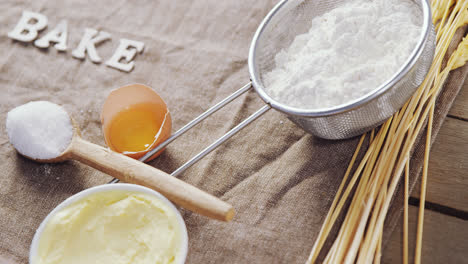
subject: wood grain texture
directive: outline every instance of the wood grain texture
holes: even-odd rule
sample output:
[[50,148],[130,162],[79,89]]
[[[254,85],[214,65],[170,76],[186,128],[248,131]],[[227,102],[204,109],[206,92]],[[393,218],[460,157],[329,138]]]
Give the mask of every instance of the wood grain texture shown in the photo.
[[225,221],[230,221],[234,215],[234,210],[232,206],[216,197],[195,187],[181,180],[151,166],[121,154],[102,147],[84,140],[77,136],[75,136],[68,151],[71,159],[77,160],[125,182],[142,185],[155,190],[159,192],[178,205],[199,214],[215,219]]
[[[429,165],[429,172],[427,186],[426,201],[450,208],[468,212],[468,155],[468,81],[466,81],[453,105],[432,147]],[[422,263],[468,263],[466,238],[468,237],[468,221],[459,218],[425,209],[425,216],[422,249]],[[382,254],[382,263],[402,263],[402,230],[403,226],[402,222],[395,229]],[[409,263],[413,262],[416,232],[418,206],[409,206]],[[417,182],[411,196],[419,199],[420,189],[420,182]]]
[[[467,254],[468,246],[466,242],[468,235],[467,221],[454,217],[427,210],[426,209],[425,214],[422,249],[422,263],[428,264],[435,263],[468,263],[468,259]],[[402,224],[397,226],[383,251],[382,263],[402,263]],[[417,217],[418,208],[415,206],[409,206],[409,263],[413,263],[414,250],[416,233]]]
[[[452,118],[447,118],[441,129],[437,138],[432,147],[429,165],[429,170],[427,186],[426,200],[430,202],[439,204],[461,210],[468,211],[468,174],[468,122]],[[418,182],[412,192],[411,196],[418,198],[420,193],[420,183]]]
[[452,107],[449,112],[449,116],[451,116],[462,119],[468,121],[468,81],[465,81],[465,82],[452,106]]

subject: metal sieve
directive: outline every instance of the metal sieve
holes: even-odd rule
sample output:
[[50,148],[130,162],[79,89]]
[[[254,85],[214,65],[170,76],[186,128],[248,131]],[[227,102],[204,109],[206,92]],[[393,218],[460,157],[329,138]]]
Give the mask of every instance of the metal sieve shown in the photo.
[[289,119],[306,131],[317,136],[328,139],[346,139],[364,133],[378,126],[403,106],[423,81],[431,65],[434,54],[436,37],[434,27],[432,23],[429,3],[425,0],[414,0],[421,12],[422,22],[422,30],[417,44],[410,56],[398,72],[386,82],[362,97],[340,106],[330,108],[315,110],[300,109],[283,104],[270,97],[265,91],[263,75],[274,68],[274,57],[279,51],[288,47],[297,35],[307,32],[310,28],[312,19],[325,13],[343,4],[346,0],[317,1],[307,0],[282,0],[269,12],[260,25],[253,38],[249,53],[248,64],[251,81],[240,89],[209,109],[180,129],[164,142],[141,158],[140,161],[145,161],[195,125],[247,91],[253,87],[259,96],[265,101],[266,105],[261,108],[176,170],[171,174],[177,176],[254,120],[272,108],[286,114]]
[[313,18],[329,11],[348,1],[336,0],[334,1],[282,1],[269,13],[260,26],[255,35],[251,47],[249,57],[249,70],[253,85],[256,91],[263,100],[275,109],[287,114],[288,118],[308,132],[326,139],[342,139],[352,137],[368,131],[382,123],[403,106],[424,79],[432,63],[435,47],[435,32],[432,24],[429,3],[425,0],[416,0],[421,12],[422,22],[422,31],[417,45],[405,63],[391,79],[362,97],[340,106],[317,110],[309,110],[296,108],[285,105],[272,98],[266,93],[263,78],[264,74],[272,70],[274,66],[274,56],[281,50],[289,46],[297,35],[307,32],[311,26],[310,22]]

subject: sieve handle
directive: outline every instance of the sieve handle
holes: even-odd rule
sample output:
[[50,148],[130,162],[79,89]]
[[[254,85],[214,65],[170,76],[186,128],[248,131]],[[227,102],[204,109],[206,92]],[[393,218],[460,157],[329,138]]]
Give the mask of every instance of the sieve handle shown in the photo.
[[[203,113],[188,123],[173,134],[166,140],[150,151],[145,155],[138,160],[145,162],[156,153],[164,148],[180,136],[205,119],[223,107],[237,98],[241,95],[248,91],[252,88],[252,82],[249,82],[242,87],[238,90],[227,97],[215,105],[211,107]],[[115,183],[119,181],[119,180],[115,178],[108,183]]]
[[[188,123],[155,148],[138,160],[145,162],[156,153],[163,149],[177,138],[182,135],[194,126],[208,117],[252,88],[252,83],[250,82],[224,99]],[[269,110],[271,106],[267,104],[258,110],[246,119],[240,123],[217,140],[203,150],[177,169],[170,175],[174,176],[178,176],[195,163],[215,149],[224,142],[230,138],[246,126],[255,120]],[[108,183],[115,183],[119,181],[118,179],[114,179]]]
[[205,156],[211,152],[224,142],[230,138],[242,129],[272,108],[267,104],[258,110],[246,119],[233,128],[217,140],[203,150],[184,164],[174,171],[171,175],[176,176],[182,173],[191,166]]
[[183,127],[177,131],[166,140],[157,146],[157,147],[150,151],[139,160],[145,162],[156,153],[157,153],[177,138],[182,135],[194,126],[202,121],[232,101],[252,88],[252,84],[253,83],[249,82],[241,88],[218,103],[210,108],[206,111],[188,123]]

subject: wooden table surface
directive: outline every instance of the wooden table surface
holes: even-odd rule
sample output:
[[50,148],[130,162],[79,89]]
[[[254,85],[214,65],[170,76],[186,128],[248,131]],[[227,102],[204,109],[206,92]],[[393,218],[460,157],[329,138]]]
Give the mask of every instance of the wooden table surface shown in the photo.
[[[422,250],[422,263],[468,263],[468,79],[467,79],[441,128],[430,153],[429,174],[428,174]],[[409,263],[413,263],[413,259],[415,243],[417,218],[419,203],[420,184],[419,181],[411,194],[409,210]],[[402,221],[394,231],[391,239],[384,250],[382,258],[382,263],[402,263]]]

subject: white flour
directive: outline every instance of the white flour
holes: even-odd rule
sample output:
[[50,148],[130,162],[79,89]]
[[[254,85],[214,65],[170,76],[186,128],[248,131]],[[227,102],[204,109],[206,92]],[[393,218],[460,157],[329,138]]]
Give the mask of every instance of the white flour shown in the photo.
[[20,153],[31,158],[38,159],[49,159],[57,157],[69,146],[73,135],[73,126],[70,118],[67,112],[60,106],[47,101],[33,101],[15,108],[8,112],[7,116],[6,125],[8,135],[10,142],[16,149]]
[[362,96],[375,89],[393,76],[409,57],[416,45],[420,35],[422,22],[421,13],[418,6],[410,0],[355,0],[313,19],[310,31],[295,38],[290,47],[279,52],[275,58],[276,68],[264,75],[264,80],[266,91],[270,96],[280,102],[290,106],[306,109],[316,109],[332,107],[349,102]]

